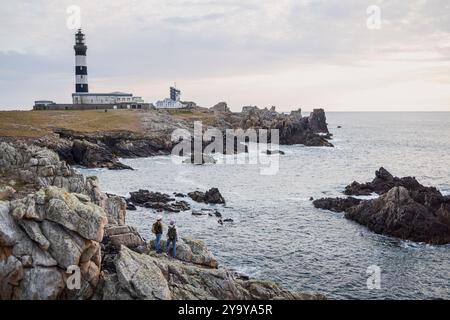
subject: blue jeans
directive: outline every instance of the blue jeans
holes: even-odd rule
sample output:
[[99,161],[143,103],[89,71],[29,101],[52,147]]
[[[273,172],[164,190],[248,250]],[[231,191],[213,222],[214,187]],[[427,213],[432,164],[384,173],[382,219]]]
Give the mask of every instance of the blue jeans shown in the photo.
[[163,234],[156,234],[156,241],[155,245],[156,249],[156,252],[160,252],[161,250],[160,246],[160,242],[162,235]]
[[176,255],[176,240],[171,240],[167,239],[166,250],[168,256],[169,254],[169,250],[171,242],[173,247],[172,250],[172,255],[175,259]]

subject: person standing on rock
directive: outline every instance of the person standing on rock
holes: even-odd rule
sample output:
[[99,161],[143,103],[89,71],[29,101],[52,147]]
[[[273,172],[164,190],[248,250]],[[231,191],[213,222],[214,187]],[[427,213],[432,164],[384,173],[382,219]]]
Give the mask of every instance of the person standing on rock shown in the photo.
[[152,226],[152,231],[155,235],[156,236],[155,245],[156,252],[159,253],[161,252],[160,243],[163,231],[162,219],[162,215],[158,215],[157,220]]
[[168,257],[169,255],[170,244],[172,243],[172,255],[175,259],[176,255],[176,242],[178,238],[177,231],[174,220],[171,220],[168,228],[166,250]]

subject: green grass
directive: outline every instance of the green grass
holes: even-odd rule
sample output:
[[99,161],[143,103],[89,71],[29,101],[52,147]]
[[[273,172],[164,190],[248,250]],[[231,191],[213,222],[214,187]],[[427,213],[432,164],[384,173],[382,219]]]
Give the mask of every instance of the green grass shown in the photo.
[[78,111],[74,110],[72,111],[6,111],[0,112],[0,137],[27,137],[34,138],[44,136],[51,132],[57,128],[61,128],[83,132],[110,131],[116,131],[120,130],[136,132],[143,132],[140,116],[141,111],[133,110],[108,110],[108,113],[103,110],[94,110]]

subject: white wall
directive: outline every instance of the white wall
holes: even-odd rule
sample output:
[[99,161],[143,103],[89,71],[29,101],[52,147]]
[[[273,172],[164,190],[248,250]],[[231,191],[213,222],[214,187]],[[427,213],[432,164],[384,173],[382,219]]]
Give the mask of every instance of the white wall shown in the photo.
[[109,104],[120,103],[133,102],[133,100],[131,96],[118,96],[96,95],[92,94],[94,95],[84,94],[86,95],[77,95],[73,96],[73,103],[90,104]]

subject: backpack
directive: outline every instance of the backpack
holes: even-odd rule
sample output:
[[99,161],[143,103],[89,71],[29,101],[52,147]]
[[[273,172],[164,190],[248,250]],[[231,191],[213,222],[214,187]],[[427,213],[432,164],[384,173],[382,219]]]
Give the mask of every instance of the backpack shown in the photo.
[[158,225],[157,227],[158,222],[154,222],[156,223],[153,223],[151,231],[153,232],[151,233],[157,234],[158,230]]
[[176,240],[177,235],[176,228],[174,227],[170,227],[168,230],[168,234],[167,232],[168,238],[170,240]]

